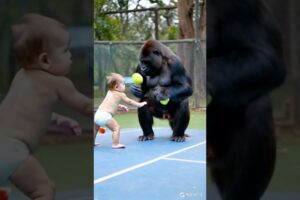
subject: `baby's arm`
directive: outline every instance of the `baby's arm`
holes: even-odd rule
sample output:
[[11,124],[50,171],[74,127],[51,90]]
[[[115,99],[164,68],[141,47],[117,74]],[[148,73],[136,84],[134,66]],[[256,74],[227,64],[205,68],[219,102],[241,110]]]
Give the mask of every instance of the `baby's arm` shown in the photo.
[[138,102],[134,100],[127,97],[125,93],[123,93],[121,97],[122,97],[122,100],[128,104],[135,106],[140,108],[141,107],[147,104],[147,102],[143,101],[145,102]]
[[65,77],[61,77],[59,80],[58,91],[58,95],[61,100],[66,104],[71,107],[80,112],[91,117],[93,117],[94,113],[93,103],[92,99],[87,97],[79,92],[75,87],[71,80]]

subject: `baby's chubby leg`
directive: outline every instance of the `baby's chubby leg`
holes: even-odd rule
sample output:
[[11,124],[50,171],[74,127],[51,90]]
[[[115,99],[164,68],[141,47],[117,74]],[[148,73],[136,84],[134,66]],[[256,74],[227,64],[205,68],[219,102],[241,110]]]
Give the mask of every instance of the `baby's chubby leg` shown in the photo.
[[119,143],[120,131],[120,127],[116,120],[113,118],[112,118],[107,121],[107,126],[111,131],[112,129],[112,138],[113,142],[112,144],[112,148],[125,148],[125,145]]
[[24,193],[32,199],[35,200],[53,200],[54,198],[55,192],[55,188],[54,184],[49,178],[44,169],[41,165],[37,160],[36,158],[30,155],[23,162],[12,175],[10,178],[11,182],[17,187]]

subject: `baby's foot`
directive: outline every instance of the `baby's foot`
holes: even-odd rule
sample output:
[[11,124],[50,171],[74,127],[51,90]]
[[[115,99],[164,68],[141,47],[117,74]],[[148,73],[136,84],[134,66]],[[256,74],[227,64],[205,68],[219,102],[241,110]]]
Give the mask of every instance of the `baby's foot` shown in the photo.
[[127,147],[126,146],[122,144],[113,144],[112,147],[114,149],[119,149]]

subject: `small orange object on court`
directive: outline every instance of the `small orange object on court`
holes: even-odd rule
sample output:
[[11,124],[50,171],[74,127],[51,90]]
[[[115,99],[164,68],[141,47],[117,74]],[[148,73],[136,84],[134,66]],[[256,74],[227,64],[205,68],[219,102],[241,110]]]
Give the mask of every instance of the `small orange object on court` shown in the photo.
[[102,127],[99,127],[98,132],[102,134],[104,134],[106,131],[106,129]]

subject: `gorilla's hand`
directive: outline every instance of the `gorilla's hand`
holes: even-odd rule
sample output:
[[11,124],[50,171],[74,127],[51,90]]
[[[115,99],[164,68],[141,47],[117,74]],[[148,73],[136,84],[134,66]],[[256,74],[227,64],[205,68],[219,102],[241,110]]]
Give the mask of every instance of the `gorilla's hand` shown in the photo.
[[141,98],[143,95],[143,93],[141,89],[138,85],[134,84],[133,83],[130,87],[130,92],[136,97]]

